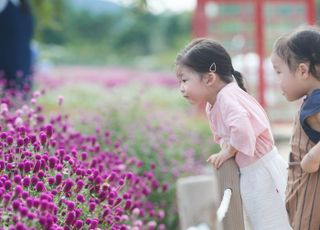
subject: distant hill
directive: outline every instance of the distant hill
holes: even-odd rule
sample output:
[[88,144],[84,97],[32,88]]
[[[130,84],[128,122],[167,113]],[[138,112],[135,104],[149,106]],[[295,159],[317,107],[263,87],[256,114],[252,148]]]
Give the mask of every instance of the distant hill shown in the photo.
[[124,8],[121,6],[115,3],[109,1],[103,0],[69,0],[70,6],[77,10],[85,10],[90,12],[94,14],[113,13],[117,13],[121,12]]

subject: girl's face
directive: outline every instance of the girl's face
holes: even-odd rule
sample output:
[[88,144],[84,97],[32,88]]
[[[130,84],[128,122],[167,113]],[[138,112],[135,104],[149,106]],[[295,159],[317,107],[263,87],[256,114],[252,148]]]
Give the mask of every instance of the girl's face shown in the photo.
[[271,56],[271,61],[274,69],[276,73],[279,78],[280,83],[280,87],[282,91],[282,93],[286,98],[289,101],[294,101],[306,95],[306,91],[304,85],[303,79],[298,72],[299,71],[292,72],[286,62],[273,52]]
[[198,105],[199,104],[207,102],[207,93],[206,95],[207,89],[206,84],[204,80],[205,79],[201,79],[200,75],[194,71],[192,69],[185,66],[179,65],[181,66],[178,66],[176,71],[179,82],[180,87],[180,91],[185,98],[192,104]]

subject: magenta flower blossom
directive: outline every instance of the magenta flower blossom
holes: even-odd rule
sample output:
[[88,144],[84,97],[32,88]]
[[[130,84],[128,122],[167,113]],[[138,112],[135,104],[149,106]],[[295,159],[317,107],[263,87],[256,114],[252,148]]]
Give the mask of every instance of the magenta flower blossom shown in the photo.
[[6,139],[6,141],[8,145],[12,145],[14,140],[12,136],[7,136]]
[[66,217],[65,224],[69,226],[70,225],[72,225],[75,220],[75,212],[73,211],[69,211],[71,212],[68,212]]
[[41,132],[39,136],[40,141],[41,145],[45,145],[47,141],[47,134],[43,132]]
[[28,187],[29,186],[31,182],[29,177],[25,177],[22,182],[22,183],[24,187]]
[[53,134],[53,126],[50,124],[46,126],[46,134],[49,139]]
[[49,158],[49,166],[51,169],[55,168],[56,162],[57,162],[57,158],[53,156]]
[[84,203],[85,202],[85,198],[82,194],[78,194],[80,195],[77,195],[77,201],[81,202],[79,203]]
[[75,208],[75,203],[71,201],[68,201],[67,203],[67,207],[69,211],[73,211]]
[[81,220],[76,220],[75,224],[74,225],[75,228],[77,229],[81,229],[83,226],[83,221]]
[[[35,229],[40,227],[45,229],[134,229],[134,222],[140,220],[139,228],[146,227],[149,221],[156,221],[161,220],[157,205],[148,205],[149,195],[157,190],[162,185],[156,176],[155,170],[151,173],[146,171],[145,167],[137,168],[143,165],[143,160],[128,155],[127,151],[123,145],[123,141],[118,140],[114,141],[109,130],[104,134],[101,126],[93,135],[81,133],[68,122],[68,117],[62,114],[48,118],[40,114],[42,109],[36,104],[30,107],[25,107],[11,115],[10,109],[3,115],[4,119],[0,129],[0,150],[0,198],[1,202],[0,213],[7,213],[12,217],[5,223],[0,217],[0,226],[16,229]],[[150,162],[145,162],[152,169],[156,169],[157,163],[153,166]],[[14,124],[18,117],[22,119],[19,125]],[[139,215],[132,214],[136,207],[139,211]]]
[[36,190],[39,192],[41,192],[45,190],[45,186],[43,182],[42,181],[38,181],[40,182],[37,182],[36,186]]
[[62,174],[58,173],[57,173],[55,177],[56,183],[58,185],[62,182],[62,178],[63,178]]
[[70,191],[71,190],[74,183],[71,179],[67,179],[64,183],[64,192],[66,193]]
[[90,202],[89,205],[89,211],[92,212],[95,210],[96,206],[97,205],[93,202]]

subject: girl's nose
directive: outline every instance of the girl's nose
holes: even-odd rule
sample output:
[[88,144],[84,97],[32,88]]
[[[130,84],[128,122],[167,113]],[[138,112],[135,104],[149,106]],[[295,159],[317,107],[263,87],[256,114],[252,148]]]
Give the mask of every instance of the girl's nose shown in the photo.
[[185,93],[183,92],[185,91],[183,85],[181,83],[179,89],[181,93]]

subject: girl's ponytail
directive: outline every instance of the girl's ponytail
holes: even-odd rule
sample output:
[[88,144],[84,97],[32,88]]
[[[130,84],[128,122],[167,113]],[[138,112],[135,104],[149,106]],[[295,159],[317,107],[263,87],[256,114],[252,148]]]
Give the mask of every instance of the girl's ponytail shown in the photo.
[[240,72],[233,70],[233,73],[232,74],[236,80],[237,83],[240,88],[246,92],[247,92],[246,88],[244,87],[244,83],[242,74]]

